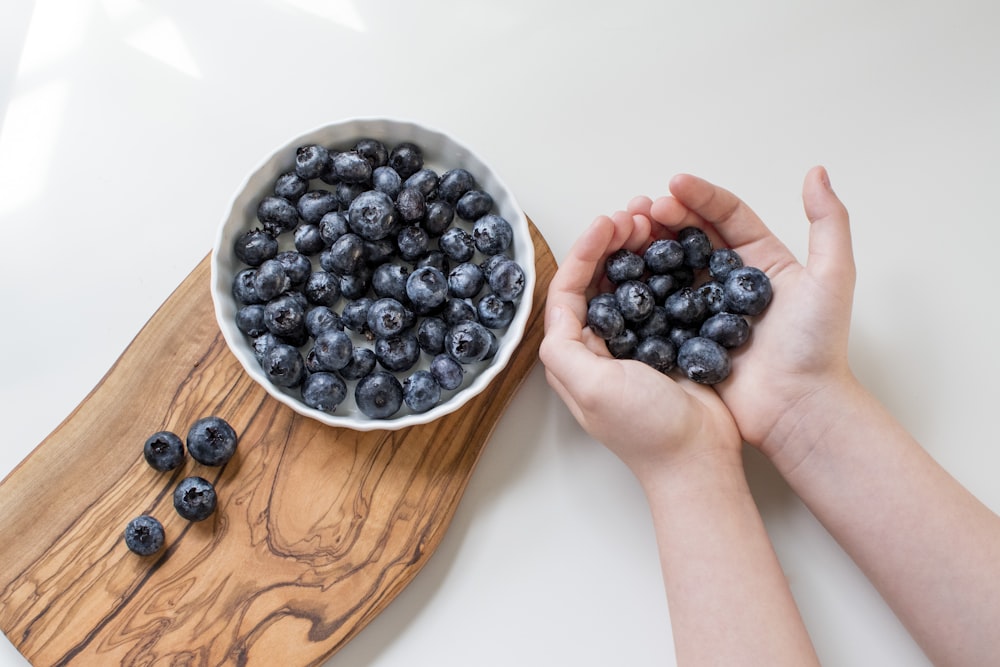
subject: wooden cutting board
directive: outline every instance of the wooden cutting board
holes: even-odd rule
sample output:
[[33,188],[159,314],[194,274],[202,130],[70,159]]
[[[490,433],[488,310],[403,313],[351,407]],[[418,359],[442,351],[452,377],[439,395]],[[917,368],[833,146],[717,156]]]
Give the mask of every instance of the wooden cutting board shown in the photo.
[[[323,662],[359,632],[411,581],[441,542],[484,446],[515,392],[537,359],[546,289],[557,264],[536,227],[531,223],[538,279],[524,341],[506,370],[465,408],[429,424],[398,431],[358,432],[324,426],[281,405],[249,379],[228,349],[214,319],[209,289],[209,259],[202,261],[155,314],[91,394],[0,485],[0,628],[33,665],[313,665]],[[223,468],[208,468],[189,460],[173,473],[158,473],[144,462],[141,448],[148,435],[165,428],[183,436],[195,419],[214,414],[227,419],[241,436],[236,456]],[[179,480],[194,473],[214,481],[220,499],[216,513],[205,522],[189,523],[172,508],[172,491]],[[121,535],[127,521],[140,513],[151,513],[164,523],[167,545],[159,554],[144,559],[128,552]]]

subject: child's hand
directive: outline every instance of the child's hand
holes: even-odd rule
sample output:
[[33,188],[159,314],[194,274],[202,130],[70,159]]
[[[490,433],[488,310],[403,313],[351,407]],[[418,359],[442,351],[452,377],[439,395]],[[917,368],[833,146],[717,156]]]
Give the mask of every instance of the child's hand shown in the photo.
[[825,391],[841,388],[854,380],[848,365],[847,346],[855,273],[847,211],[831,189],[825,170],[817,166],[807,174],[803,190],[804,211],[811,223],[807,264],[803,267],[746,204],[729,192],[691,175],[677,175],[670,183],[671,196],[654,201],[639,197],[629,204],[629,213],[647,217],[653,222],[653,235],[661,235],[692,225],[704,228],[716,245],[735,248],[746,263],[766,271],[775,293],[768,310],[754,323],[750,343],[734,352],[730,378],[715,386],[735,419],[744,438],[772,457],[796,423],[823,409]]
[[602,287],[610,287],[604,272],[604,260],[611,253],[623,247],[641,253],[651,241],[651,222],[644,216],[619,212],[612,218],[599,216],[575,244],[550,283],[545,319],[546,333],[540,352],[550,384],[586,431],[609,447],[643,481],[664,468],[706,454],[719,454],[739,460],[741,441],[732,417],[718,396],[710,387],[669,377],[640,362],[614,359],[608,352],[605,342],[586,328],[587,301]]

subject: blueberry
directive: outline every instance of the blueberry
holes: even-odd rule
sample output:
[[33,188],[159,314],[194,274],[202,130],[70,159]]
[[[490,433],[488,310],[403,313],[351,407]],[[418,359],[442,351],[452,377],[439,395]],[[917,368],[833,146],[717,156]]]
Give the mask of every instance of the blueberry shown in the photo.
[[232,293],[234,298],[238,303],[245,304],[249,304],[262,303],[263,301],[258,294],[254,284],[257,270],[253,268],[247,268],[239,271],[234,278],[232,286]]
[[618,359],[625,359],[632,358],[639,343],[639,337],[632,329],[625,329],[619,334],[611,338],[606,341],[608,349],[612,356]]
[[448,330],[445,339],[445,349],[457,362],[466,363],[480,361],[486,358],[492,343],[489,330],[480,323],[468,320],[457,323]]
[[276,259],[269,259],[262,263],[254,276],[254,288],[259,298],[267,302],[289,289],[291,282],[282,263]]
[[205,520],[215,511],[217,504],[217,497],[215,489],[211,482],[199,476],[191,476],[182,480],[175,489],[173,496],[173,504],[178,514],[187,520],[195,522]]
[[364,240],[364,262],[374,268],[392,261],[397,256],[397,247],[392,238],[386,238],[373,241]]
[[727,348],[735,348],[741,346],[750,338],[750,326],[746,318],[738,314],[725,312],[721,312],[708,318],[702,325],[699,331],[699,335],[712,340]]
[[260,229],[253,229],[239,236],[234,243],[234,253],[241,262],[250,266],[258,266],[266,260],[274,258],[278,252],[279,244],[272,234]]
[[703,295],[691,287],[684,287],[669,296],[664,302],[664,306],[670,319],[677,323],[684,325],[698,325],[708,316],[708,306]]
[[180,437],[171,431],[160,431],[150,436],[144,443],[143,454],[147,463],[157,471],[163,472],[175,469],[183,463],[184,457],[184,444]]
[[451,263],[447,256],[440,250],[429,250],[423,257],[419,258],[415,264],[416,268],[427,266],[440,270],[443,274],[447,275],[450,271]]
[[683,343],[677,353],[677,365],[680,369],[689,379],[702,384],[716,384],[727,378],[731,370],[731,363],[729,354],[723,346],[716,342],[707,338],[696,336]]
[[509,222],[498,214],[485,214],[474,223],[472,233],[476,248],[485,255],[493,255],[502,253],[510,247],[513,241],[513,230]]
[[684,265],[693,269],[701,269],[707,267],[709,258],[712,252],[711,242],[707,235],[702,229],[695,227],[687,227],[678,231],[677,238],[684,251]]
[[310,336],[315,338],[321,333],[328,330],[344,331],[344,326],[340,315],[327,306],[318,305],[310,308],[306,311],[305,320],[305,326]]
[[393,200],[383,192],[375,190],[369,190],[358,195],[350,204],[348,211],[348,222],[352,231],[367,240],[377,240],[388,237],[394,230],[397,224],[396,212]]
[[347,210],[355,199],[363,193],[372,189],[370,182],[349,183],[343,182],[338,182],[335,187],[335,196],[339,206],[342,210]]
[[372,270],[368,265],[363,262],[353,271],[349,274],[341,276],[340,283],[341,292],[344,297],[350,299],[357,299],[367,294],[371,286]]
[[367,347],[355,346],[352,351],[351,360],[337,372],[344,380],[358,380],[370,374],[375,368],[377,361],[374,351]]
[[320,189],[318,190],[310,190],[303,194],[296,203],[298,214],[305,223],[317,224],[322,220],[323,216],[332,211],[336,211],[339,207],[339,202],[335,193],[325,190]]
[[294,245],[297,251],[305,255],[313,255],[318,253],[326,246],[326,242],[318,224],[306,223],[299,225],[294,232]]
[[453,226],[447,229],[440,237],[438,241],[439,247],[450,260],[460,263],[471,260],[475,253],[475,245],[472,236],[462,228]]
[[327,371],[335,371],[341,369],[352,359],[353,345],[351,338],[347,333],[332,328],[322,332],[316,337],[312,348],[318,368]]
[[287,293],[270,301],[264,307],[264,321],[268,331],[279,336],[288,336],[303,328],[305,324],[305,308],[298,298]]
[[437,173],[433,170],[428,168],[424,168],[416,172],[406,179],[403,185],[403,189],[414,189],[420,192],[423,197],[428,199],[434,196],[437,188],[439,179]]
[[341,211],[330,211],[323,215],[317,225],[325,245],[330,246],[342,236],[350,231],[348,221],[347,214]]
[[361,297],[350,301],[345,305],[341,313],[341,318],[343,323],[346,328],[357,333],[364,334],[370,333],[367,322],[368,314],[374,302],[373,298]]
[[282,232],[292,230],[298,224],[300,214],[297,210],[296,205],[284,198],[275,196],[266,196],[259,202],[257,210],[257,218],[263,225],[266,231],[276,236]]
[[475,188],[476,184],[474,176],[467,170],[463,168],[454,168],[443,173],[440,177],[437,188],[439,198],[450,204],[454,204],[467,192]]
[[208,466],[220,466],[229,461],[235,452],[238,440],[236,432],[227,421],[217,416],[209,416],[197,420],[190,428],[187,435],[187,447],[190,454],[195,461]]
[[389,151],[382,141],[368,136],[357,141],[354,147],[354,151],[360,155],[371,165],[372,169],[383,167],[387,164]]
[[424,195],[417,188],[403,186],[396,198],[395,202],[396,208],[402,220],[407,223],[415,223],[420,221],[426,216],[426,205]]
[[699,328],[679,326],[675,326],[671,328],[668,336],[669,338],[679,350],[684,342],[699,335]]
[[695,272],[691,267],[683,266],[670,272],[680,288],[693,286],[696,278]]
[[735,313],[753,316],[761,313],[769,304],[773,296],[772,287],[769,279],[765,273],[756,267],[741,267],[730,272],[724,284],[726,310]]
[[625,330],[625,320],[621,312],[617,307],[602,301],[592,301],[588,307],[586,321],[589,328],[600,338],[607,340],[619,335]]
[[325,147],[315,144],[299,146],[296,150],[295,163],[295,173],[301,178],[308,181],[319,177],[322,172],[326,169],[330,159],[330,155],[328,151]]
[[470,298],[479,294],[486,282],[486,278],[479,265],[469,262],[464,262],[454,267],[448,274],[447,281],[448,292],[451,296],[459,298]]
[[374,190],[382,192],[394,200],[401,190],[403,181],[399,174],[393,168],[386,166],[381,166],[374,169],[372,173],[372,185]]
[[655,304],[655,299],[651,290],[643,281],[629,280],[619,284],[615,291],[615,301],[618,309],[626,321],[633,322],[640,322],[650,315]]
[[427,203],[425,216],[422,224],[424,228],[431,237],[440,237],[451,225],[454,220],[455,213],[452,205],[444,201],[437,200]]
[[367,329],[377,337],[388,337],[395,336],[415,325],[415,317],[412,311],[407,308],[400,302],[390,297],[383,297],[373,302],[367,312]]
[[252,338],[259,336],[267,331],[265,320],[265,307],[260,304],[252,304],[241,307],[237,312],[235,320],[238,329],[243,333]]
[[652,291],[657,304],[663,304],[668,296],[682,287],[679,281],[671,274],[655,274],[647,277],[645,281]]
[[165,541],[165,534],[162,524],[152,516],[144,514],[134,518],[126,526],[124,533],[124,540],[128,548],[134,553],[141,556],[151,556],[163,548]]
[[708,315],[714,315],[722,312],[725,307],[726,297],[721,283],[714,280],[710,280],[698,286],[697,291],[705,301],[705,305],[708,309]]
[[338,274],[342,276],[353,273],[364,263],[364,242],[358,234],[348,233],[342,236],[320,254],[320,265],[324,270]]
[[410,272],[404,265],[387,262],[376,267],[373,272],[371,288],[378,297],[390,297],[402,302],[407,302],[406,285]]
[[448,297],[449,281],[440,270],[432,267],[423,267],[415,270],[408,276],[406,283],[406,294],[418,312],[429,312],[441,306]]
[[608,279],[617,286],[628,281],[640,280],[644,272],[645,266],[642,256],[627,249],[623,248],[610,254],[605,262],[605,271]]
[[667,336],[671,328],[671,322],[666,310],[663,306],[655,305],[652,310],[651,314],[643,321],[635,324],[634,329],[635,333],[642,339],[652,336]]
[[276,179],[274,189],[274,194],[287,200],[294,203],[308,190],[309,185],[308,180],[303,178],[293,171],[282,174]]
[[473,221],[487,214],[492,210],[494,203],[493,197],[483,190],[474,189],[468,191],[459,198],[455,204],[455,212],[457,216],[465,220]]
[[505,254],[495,254],[497,255],[492,255],[486,258],[480,265],[487,279],[488,280],[494,268],[504,261],[511,258]]
[[736,251],[728,248],[720,248],[713,251],[709,257],[708,266],[709,273],[714,280],[723,283],[728,275],[732,270],[740,268],[744,265],[741,257]]
[[423,317],[417,325],[416,335],[418,344],[423,352],[433,355],[440,354],[444,349],[444,340],[448,327],[444,320],[438,317]]
[[469,299],[460,299],[449,296],[439,314],[439,315],[448,326],[451,327],[460,322],[467,321],[479,322],[477,309]]
[[516,261],[508,259],[497,264],[489,274],[488,282],[493,293],[503,300],[514,302],[518,300],[525,289],[526,277],[523,269]]
[[412,262],[417,260],[429,251],[430,240],[426,231],[421,227],[415,224],[403,227],[397,235],[396,240],[397,249],[401,258],[407,261]]
[[400,409],[403,403],[403,391],[399,380],[393,375],[385,371],[375,371],[359,380],[355,388],[355,401],[360,411],[369,417],[381,419],[390,417]]
[[374,345],[374,353],[379,364],[388,371],[399,372],[406,371],[413,367],[419,359],[421,351],[415,334],[411,331],[405,331],[397,335],[376,338]]
[[652,274],[659,275],[666,274],[684,265],[684,248],[679,242],[673,239],[662,239],[653,242],[646,250],[643,256],[645,266]]
[[677,350],[673,344],[667,337],[659,335],[653,335],[639,341],[633,353],[633,358],[646,364],[663,373],[667,373],[675,367],[677,360]]
[[295,287],[303,285],[310,274],[312,270],[311,261],[307,256],[296,250],[286,250],[277,254],[275,258],[281,265],[292,286]]
[[310,374],[304,382],[301,389],[302,400],[308,406],[326,413],[332,413],[343,402],[347,394],[347,386],[342,378],[332,373],[323,371]]
[[395,146],[390,152],[387,164],[398,172],[401,177],[405,180],[421,169],[423,166],[423,154],[421,148],[415,144],[410,142],[404,142]]
[[259,336],[255,337],[251,340],[251,347],[258,363],[262,364],[266,353],[272,346],[282,342],[280,338],[269,332],[267,332]]
[[403,383],[404,402],[414,413],[422,413],[434,408],[441,400],[441,387],[430,372],[426,370],[417,370],[406,378]]
[[441,387],[446,390],[453,390],[458,388],[463,381],[465,370],[462,364],[447,354],[438,354],[432,360],[429,367],[430,372]]
[[344,151],[335,155],[332,159],[333,171],[339,181],[350,184],[363,183],[370,181],[373,169],[371,163],[356,151]]
[[270,346],[265,350],[261,365],[268,379],[278,387],[294,387],[300,385],[304,379],[306,371],[304,361],[298,349],[291,345],[284,343],[278,343]]
[[513,303],[501,299],[494,294],[487,294],[477,303],[477,311],[480,322],[485,326],[491,329],[502,329],[509,326],[515,314],[516,309]]
[[313,304],[330,307],[336,303],[341,295],[339,276],[324,270],[312,272],[303,287],[303,293],[309,302]]

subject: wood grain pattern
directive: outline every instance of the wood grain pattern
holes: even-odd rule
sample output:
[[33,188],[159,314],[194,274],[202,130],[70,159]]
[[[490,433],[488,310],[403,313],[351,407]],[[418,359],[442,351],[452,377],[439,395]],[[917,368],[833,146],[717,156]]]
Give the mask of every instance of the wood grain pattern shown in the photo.
[[[0,628],[33,665],[308,665],[321,663],[358,633],[411,581],[441,541],[481,452],[514,393],[535,362],[542,334],[541,311],[556,261],[533,223],[538,279],[525,339],[508,368],[467,407],[432,423],[398,431],[357,432],[323,426],[274,401],[245,375],[216,328],[209,291],[209,263],[206,257],[156,313],[89,397],[0,484]],[[236,456],[223,468],[209,468],[190,461],[174,473],[157,473],[142,460],[141,445],[149,434],[165,428],[183,434],[194,420],[213,413],[226,418],[241,436]],[[178,480],[199,473],[217,484],[220,502],[216,515],[202,523],[187,523],[173,511],[171,493]],[[128,552],[121,537],[126,522],[144,511],[162,519],[168,548],[145,560]]]

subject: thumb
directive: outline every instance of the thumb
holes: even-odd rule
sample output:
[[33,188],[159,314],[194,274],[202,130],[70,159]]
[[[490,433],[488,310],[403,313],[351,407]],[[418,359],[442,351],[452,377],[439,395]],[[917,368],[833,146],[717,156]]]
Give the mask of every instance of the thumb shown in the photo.
[[811,270],[820,272],[825,278],[847,280],[853,284],[855,269],[848,211],[832,189],[827,171],[822,166],[816,166],[807,174],[803,188],[803,200],[805,212],[811,224],[809,236],[807,267]]

